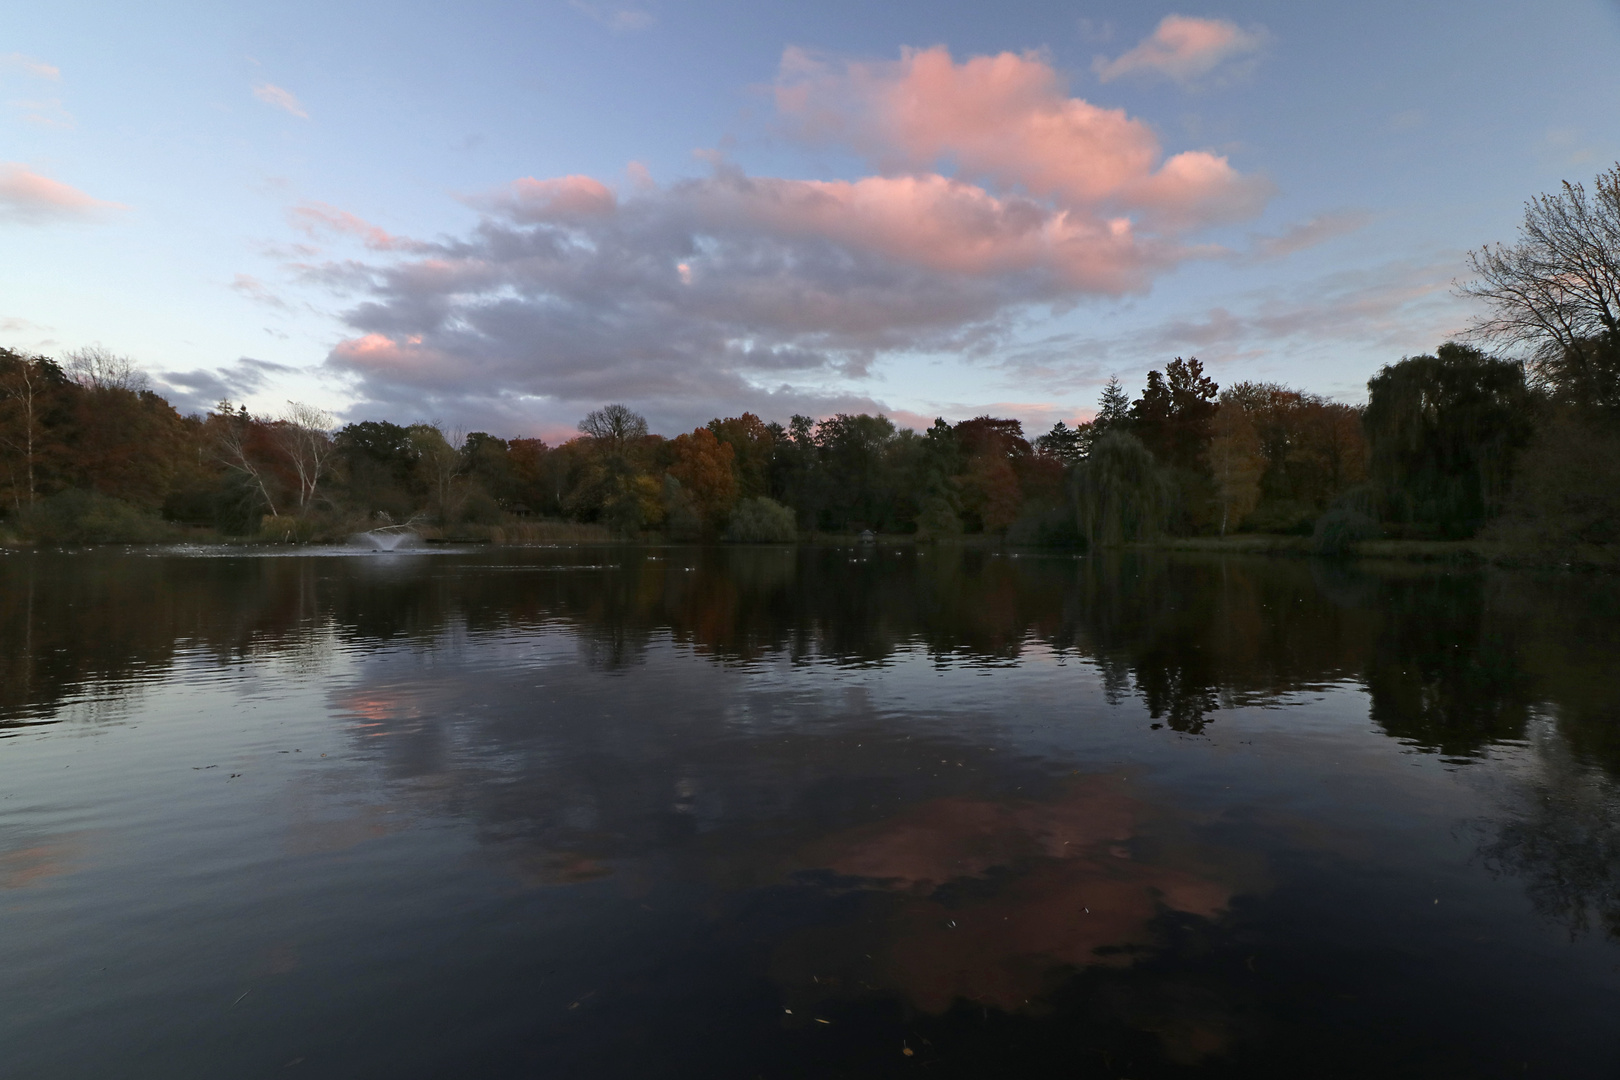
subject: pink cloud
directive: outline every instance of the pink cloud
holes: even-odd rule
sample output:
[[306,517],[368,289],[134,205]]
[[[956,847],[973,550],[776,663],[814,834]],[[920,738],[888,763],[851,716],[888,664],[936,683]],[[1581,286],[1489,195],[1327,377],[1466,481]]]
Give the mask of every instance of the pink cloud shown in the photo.
[[436,382],[460,378],[454,372],[455,365],[446,363],[446,358],[435,350],[423,347],[420,335],[403,336],[399,339],[380,333],[374,332],[340,342],[332,351],[331,356],[347,367],[360,373],[389,378]]
[[[574,174],[557,178],[538,180],[531,177],[521,178],[495,193],[470,197],[466,200],[470,205],[525,223],[549,222],[594,217],[612,213],[617,207],[617,199],[613,191],[600,181],[588,176]],[[640,175],[632,173],[632,178],[646,186],[652,186],[643,168]]]
[[39,59],[17,52],[13,52],[0,57],[0,67],[21,71],[31,76],[52,81],[60,81],[60,71],[57,67]]
[[1120,109],[1107,109],[1068,95],[1063,79],[1038,52],[975,57],[958,64],[943,47],[904,51],[899,61],[825,61],[795,48],[785,52],[775,92],[778,109],[802,138],[848,144],[885,173],[916,172],[953,164],[959,177],[981,179],[999,189],[1050,199],[1070,210],[1097,213],[1138,212],[1159,218],[1161,226],[1180,230],[1257,213],[1271,192],[1267,181],[1238,174],[1224,157],[1198,150],[1178,154],[1160,165],[1162,150],[1152,130]]
[[99,200],[69,185],[36,173],[17,163],[0,163],[0,216],[25,223],[38,224],[54,221],[81,221],[95,219],[110,211],[127,209],[123,204]]
[[1050,271],[1069,288],[1113,294],[1145,286],[1153,270],[1186,251],[1139,240],[1127,219],[1098,220],[1065,210],[1054,210],[1023,197],[998,198],[979,187],[932,173],[894,177],[871,176],[853,182],[751,178],[725,172],[713,180],[676,189],[712,227],[743,227],[786,238],[818,238],[936,271],[984,276],[1034,270]]
[[[776,415],[882,408],[859,394],[827,392],[828,379],[861,379],[886,355],[905,352],[991,358],[1004,349],[1031,308],[1141,291],[1184,260],[1233,254],[1196,238],[1199,230],[1258,214],[1272,187],[1209,150],[1166,151],[1146,123],[1070,95],[1063,77],[1037,52],[955,59],[943,48],[908,50],[892,61],[836,61],[789,49],[774,89],[782,120],[794,137],[852,151],[870,164],[865,175],[837,178],[752,177],[715,151],[710,174],[658,185],[644,167],[632,166],[617,189],[591,176],[528,177],[462,200],[485,216],[464,235],[415,244],[409,256],[298,266],[302,278],[359,296],[343,317],[351,333],[328,358],[372,402],[500,415],[619,399],[681,421],[745,409]],[[381,251],[396,239],[352,215],[315,205],[298,217],[307,227],[348,232]],[[1045,425],[1068,414],[1052,406],[1020,405]]]
[[309,115],[294,94],[278,86],[266,82],[253,87],[252,93],[255,98],[262,102],[281,109],[298,118],[308,119]]
[[395,236],[358,216],[323,202],[308,202],[293,208],[288,213],[292,225],[308,235],[315,236],[323,231],[356,237],[372,250],[414,250],[418,243],[407,238]]
[[1111,60],[1100,56],[1094,61],[1093,69],[1103,83],[1128,75],[1144,75],[1165,77],[1182,84],[1189,84],[1210,74],[1227,61],[1259,52],[1268,38],[1262,27],[1246,31],[1229,21],[1171,14],[1165,17],[1151,35],[1127,52]]

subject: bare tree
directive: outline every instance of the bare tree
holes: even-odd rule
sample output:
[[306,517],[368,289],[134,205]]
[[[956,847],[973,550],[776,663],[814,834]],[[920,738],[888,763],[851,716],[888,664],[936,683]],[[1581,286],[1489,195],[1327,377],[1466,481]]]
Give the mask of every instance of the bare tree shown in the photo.
[[249,451],[249,443],[253,420],[244,407],[234,411],[228,401],[221,401],[217,407],[218,422],[214,429],[214,455],[227,469],[242,476],[259,491],[273,517],[278,513],[271,493],[265,470]]
[[[9,405],[16,416],[16,424],[0,426],[0,441],[22,459],[28,505],[34,505],[37,492],[35,468],[43,432],[41,412],[41,396],[45,388],[48,360],[11,356],[15,362],[0,370],[0,404]],[[14,486],[13,493],[14,508],[21,509],[21,497]]]
[[70,378],[86,389],[117,389],[138,392],[149,388],[149,380],[127,356],[114,354],[110,349],[98,344],[84,347],[67,353],[65,369]]
[[334,447],[330,433],[335,424],[333,417],[324,410],[303,403],[289,401],[288,407],[276,429],[277,439],[299,481],[298,502],[300,510],[307,509],[313,502],[322,476],[334,451]]
[[601,409],[590,412],[577,426],[581,432],[604,444],[605,448],[616,452],[624,450],[629,443],[648,435],[647,420],[623,404],[610,404]]
[[1477,279],[1459,286],[1459,295],[1485,300],[1491,311],[1472,328],[1476,338],[1528,350],[1531,374],[1543,385],[1571,400],[1620,407],[1620,167],[1620,163],[1598,176],[1591,196],[1582,185],[1565,182],[1560,193],[1540,195],[1527,204],[1517,243],[1483,248],[1468,255]]

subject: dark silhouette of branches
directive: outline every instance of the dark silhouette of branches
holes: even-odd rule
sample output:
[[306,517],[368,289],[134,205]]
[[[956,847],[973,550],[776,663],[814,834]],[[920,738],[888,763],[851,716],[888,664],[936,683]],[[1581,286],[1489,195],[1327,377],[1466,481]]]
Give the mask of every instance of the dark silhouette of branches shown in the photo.
[[1597,176],[1590,196],[1582,184],[1565,182],[1560,193],[1539,195],[1527,204],[1517,243],[1488,246],[1470,254],[1469,261],[1478,278],[1459,287],[1460,294],[1485,301],[1491,311],[1472,330],[1477,339],[1528,350],[1532,375],[1544,386],[1571,401],[1613,408],[1620,405],[1620,166]]

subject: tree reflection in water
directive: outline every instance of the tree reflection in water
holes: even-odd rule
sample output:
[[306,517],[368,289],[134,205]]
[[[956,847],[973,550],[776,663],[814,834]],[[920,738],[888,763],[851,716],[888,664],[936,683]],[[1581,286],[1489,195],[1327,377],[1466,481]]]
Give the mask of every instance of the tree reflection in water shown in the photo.
[[[279,786],[277,854],[304,867],[413,840],[412,822],[452,823],[471,834],[477,872],[502,881],[503,904],[573,917],[638,942],[587,956],[635,969],[596,997],[603,1017],[631,1017],[666,1040],[696,986],[733,988],[741,970],[771,1007],[769,1038],[808,1039],[823,1019],[842,1025],[803,1060],[836,1068],[842,1033],[912,1031],[917,1065],[950,1039],[961,1076],[975,1046],[1046,1045],[1056,1054],[1096,1053],[1107,1076],[1143,1060],[1190,1068],[1280,1038],[1297,988],[1276,921],[1299,909],[1299,971],[1373,996],[1421,976],[1425,928],[1380,953],[1389,924],[1335,936],[1358,915],[1339,894],[1427,873],[1378,850],[1351,858],[1320,836],[1356,799],[1299,790],[1374,782],[1393,760],[1483,776],[1499,810],[1478,826],[1479,864],[1519,882],[1540,913],[1571,928],[1620,933],[1617,690],[1608,673],[1617,644],[1620,588],[1612,580],[1401,566],[1117,553],[1091,558],[942,546],[922,548],[589,547],[363,556],[13,554],[0,558],[0,735],[118,724],[146,689],[275,661],[306,677],[352,749],[350,780],[370,787],[333,810],[314,776]],[[81,878],[101,841],[41,829],[0,854],[0,888]],[[1382,748],[1378,768],[1342,769],[1310,748],[1319,697],[1355,707],[1356,738]],[[627,1035],[579,1011],[546,1035],[548,1049],[581,1063]],[[1235,765],[1231,730],[1266,731],[1259,709],[1293,748]],[[635,936],[642,915],[685,926],[668,940]],[[1242,776],[1277,798],[1268,809],[1222,786]],[[1123,765],[1134,753],[1173,770],[1183,786]],[[1335,986],[1306,994],[1326,1014],[1344,997]],[[1356,1042],[1333,1025],[1289,1029]],[[1389,809],[1432,827],[1434,810]],[[1334,883],[1305,896],[1302,879]]]
[[1493,871],[1522,879],[1529,898],[1539,914],[1568,926],[1571,937],[1597,929],[1620,941],[1620,796],[1608,775],[1578,759],[1553,731],[1540,731],[1533,736],[1537,751],[1529,778],[1506,795],[1502,823],[1482,823],[1481,857]]
[[1389,734],[1422,749],[1464,758],[1497,743],[1522,741],[1531,708],[1551,705],[1566,739],[1586,759],[1620,771],[1620,725],[1613,723],[1619,691],[1605,675],[1620,625],[1620,592],[1611,579],[1401,567],[1351,569],[1312,561],[1114,554],[1085,559],[943,546],[928,548],[575,548],[497,551],[470,557],[382,556],[371,558],[163,558],[101,553],[9,555],[0,565],[0,724],[40,718],[82,688],[161,674],[182,650],[201,650],[221,661],[297,648],[317,626],[358,643],[413,641],[426,646],[453,624],[475,635],[563,623],[576,631],[590,660],[609,670],[638,664],[649,642],[664,635],[720,662],[734,663],[782,653],[804,663],[881,664],[903,649],[923,648],[942,662],[1012,663],[1035,644],[1091,661],[1115,695],[1137,695],[1153,720],[1179,732],[1198,733],[1226,707],[1273,702],[1346,680],[1368,687],[1372,718]]

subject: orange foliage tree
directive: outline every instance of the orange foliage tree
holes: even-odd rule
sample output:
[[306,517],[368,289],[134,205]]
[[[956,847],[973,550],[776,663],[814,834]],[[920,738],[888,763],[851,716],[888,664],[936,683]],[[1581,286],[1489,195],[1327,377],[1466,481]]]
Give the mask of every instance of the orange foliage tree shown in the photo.
[[1243,408],[1234,402],[1226,401],[1215,412],[1207,457],[1214,484],[1220,519],[1220,532],[1224,537],[1230,525],[1239,524],[1259,504],[1260,482],[1264,466],[1259,437],[1250,418]]
[[718,439],[709,428],[698,428],[690,434],[678,436],[673,442],[674,461],[667,472],[678,481],[695,504],[706,528],[717,529],[737,498],[737,482],[733,466],[735,454],[731,445]]
[[963,515],[970,527],[975,524],[985,532],[1001,533],[1016,519],[1025,499],[1019,473],[1027,471],[1035,456],[1029,443],[1023,438],[1021,423],[1016,420],[983,416],[955,424],[952,432],[965,459],[965,468],[956,481]]
[[770,427],[754,414],[746,412],[739,417],[711,420],[707,427],[719,440],[733,448],[733,471],[736,478],[738,497],[746,499],[770,495],[770,466],[775,443],[775,436]]

